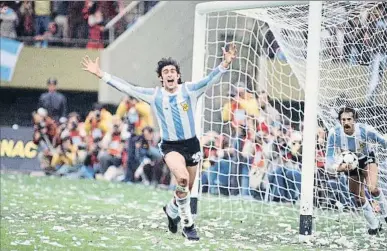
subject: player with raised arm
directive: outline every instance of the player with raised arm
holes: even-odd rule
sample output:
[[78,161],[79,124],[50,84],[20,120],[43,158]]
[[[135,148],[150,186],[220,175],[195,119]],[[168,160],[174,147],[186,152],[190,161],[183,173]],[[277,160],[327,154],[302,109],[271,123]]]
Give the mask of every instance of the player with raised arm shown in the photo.
[[[349,191],[355,195],[357,206],[363,207],[364,215],[369,227],[368,232],[371,236],[377,234],[381,229],[381,223],[375,215],[371,206],[365,194],[364,180],[372,197],[379,202],[383,216],[387,223],[387,202],[382,190],[378,188],[378,166],[376,161],[374,149],[370,144],[375,143],[380,144],[382,147],[387,148],[387,140],[371,126],[356,122],[358,115],[354,108],[344,107],[339,110],[338,117],[340,124],[331,129],[329,133],[327,147],[327,171],[344,172],[349,176]],[[358,166],[354,167],[343,162],[341,158],[337,158],[336,154],[345,151],[349,151],[358,155]]]
[[176,179],[177,183],[173,199],[163,208],[167,216],[169,223],[168,227],[171,232],[176,233],[180,219],[183,227],[183,235],[190,240],[200,240],[195,228],[190,207],[190,194],[195,178],[198,163],[201,158],[201,150],[198,138],[196,137],[194,117],[197,100],[210,86],[219,81],[221,77],[227,70],[232,62],[236,57],[237,50],[235,45],[231,44],[228,49],[222,48],[224,59],[221,64],[217,67],[205,78],[197,82],[190,83],[181,81],[180,68],[176,61],[170,58],[164,58],[159,61],[156,72],[163,87],[149,88],[144,88],[135,86],[119,78],[102,71],[100,68],[98,58],[94,61],[90,60],[87,56],[83,59],[83,69],[97,76],[108,84],[122,92],[142,100],[150,104],[156,115],[161,131],[161,138],[160,149],[166,164]]

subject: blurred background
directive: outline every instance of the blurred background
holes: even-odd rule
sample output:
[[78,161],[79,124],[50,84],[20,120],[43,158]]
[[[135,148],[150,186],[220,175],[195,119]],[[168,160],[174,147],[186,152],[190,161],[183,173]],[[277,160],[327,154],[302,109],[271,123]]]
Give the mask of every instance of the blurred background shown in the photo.
[[[100,57],[103,70],[119,76],[141,86],[152,87],[159,84],[155,71],[157,62],[161,57],[172,56],[181,64],[184,79],[190,80],[193,40],[194,7],[198,2],[129,1],[125,0],[109,1],[4,1],[0,1],[1,44],[0,122],[1,130],[1,170],[26,172],[35,175],[53,175],[108,179],[129,182],[142,181],[146,183],[170,184],[170,176],[161,160],[157,146],[159,139],[157,129],[149,105],[134,98],[126,96],[100,82],[97,78],[86,73],[81,68],[81,60],[86,54],[93,59]],[[160,23],[170,23],[162,27]]]
[[[126,96],[81,70],[80,60],[86,55],[92,58],[101,57],[101,66],[103,70],[143,87],[153,87],[159,85],[155,71],[157,60],[170,55],[180,63],[183,80],[191,80],[194,16],[195,6],[203,1],[173,2],[145,1],[85,1],[0,1],[1,43],[2,56],[0,92],[1,170],[23,171],[37,175],[54,175],[75,178],[100,179],[131,183],[136,182],[168,188],[174,185],[159,153],[157,145],[160,139],[153,115],[148,105],[132,97]],[[249,196],[261,199],[268,190],[275,201],[294,201],[299,200],[303,119],[303,90],[298,85],[296,77],[286,62],[286,58],[267,24],[262,21],[252,21],[240,16],[209,18],[208,29],[216,28],[215,43],[208,42],[208,71],[221,61],[220,47],[232,40],[238,41],[240,55],[231,75],[227,73],[222,87],[216,86],[207,92],[203,144],[205,156],[202,179],[205,192]],[[360,24],[347,22],[345,27],[339,26],[323,31],[327,39],[326,53],[342,65],[354,64],[364,68],[369,66],[373,55],[364,38],[374,35],[368,30],[361,31]],[[325,188],[330,189],[330,194],[320,195],[333,204],[337,199],[350,207],[350,200],[339,192],[338,177],[328,177],[324,170],[325,141],[329,127],[320,121],[316,138],[318,162],[316,168],[321,174]],[[368,117],[377,118],[369,122],[387,134],[387,102],[384,95],[376,104],[352,103]],[[386,24],[386,4],[380,4],[374,13],[362,13],[365,22]],[[271,68],[266,69],[270,76],[256,73],[260,55],[264,55]],[[377,93],[386,93],[386,69],[381,67],[379,75],[382,84],[378,86]],[[332,106],[337,108],[349,99],[342,94]],[[270,89],[259,88],[259,81],[270,81]],[[355,83],[365,84],[355,74],[347,73]],[[246,36],[246,29],[256,36]],[[249,50],[255,50],[256,55],[250,55]]]

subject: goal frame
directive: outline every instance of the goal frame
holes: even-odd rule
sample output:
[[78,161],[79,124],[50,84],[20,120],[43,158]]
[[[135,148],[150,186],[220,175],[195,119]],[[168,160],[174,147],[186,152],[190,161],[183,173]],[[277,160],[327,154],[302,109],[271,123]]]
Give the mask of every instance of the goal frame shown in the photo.
[[[306,78],[304,90],[305,94],[304,120],[309,122],[304,128],[303,135],[303,152],[300,207],[299,238],[300,242],[306,242],[310,241],[312,237],[313,215],[313,201],[315,154],[315,137],[317,130],[318,95],[319,83],[319,53],[320,49],[322,5],[322,1],[225,1],[215,1],[213,2],[203,3],[197,4],[195,10],[194,33],[192,67],[192,80],[195,81],[199,80],[205,76],[205,63],[206,49],[205,45],[206,37],[206,15],[211,12],[230,11],[259,8],[287,6],[309,3],[309,7],[308,30],[309,34],[308,39],[306,69]],[[197,214],[198,199],[200,192],[201,163],[200,162],[191,195],[191,207],[193,215]],[[203,135],[204,116],[203,111],[203,105],[204,101],[203,96],[198,99],[196,112],[195,127],[198,137]]]

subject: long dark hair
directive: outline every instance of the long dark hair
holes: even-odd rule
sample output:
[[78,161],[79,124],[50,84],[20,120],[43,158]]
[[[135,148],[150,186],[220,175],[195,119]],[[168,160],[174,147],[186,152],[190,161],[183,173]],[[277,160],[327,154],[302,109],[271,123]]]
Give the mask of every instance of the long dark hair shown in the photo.
[[356,120],[358,119],[358,115],[357,111],[353,108],[349,107],[343,107],[339,110],[338,115],[338,120],[341,120],[341,117],[343,113],[352,113],[353,115],[353,119]]
[[166,58],[162,58],[159,62],[158,60],[156,71],[156,72],[158,75],[158,77],[161,77],[162,75],[162,70],[165,66],[169,66],[170,65],[175,66],[177,72],[180,76],[180,78],[178,80],[178,84],[182,84],[180,69],[180,67],[176,60],[175,60],[170,57]]

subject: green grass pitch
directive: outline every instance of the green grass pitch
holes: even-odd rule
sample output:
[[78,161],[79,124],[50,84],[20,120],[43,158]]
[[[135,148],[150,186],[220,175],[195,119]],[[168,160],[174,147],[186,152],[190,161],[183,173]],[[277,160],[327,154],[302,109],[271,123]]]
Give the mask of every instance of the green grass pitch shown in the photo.
[[[296,206],[289,205],[285,206],[229,199],[204,198],[200,202],[200,213],[196,221],[201,239],[198,243],[186,241],[180,234],[172,234],[167,231],[166,219],[162,210],[164,203],[170,200],[172,192],[139,185],[133,185],[84,180],[76,180],[42,177],[30,177],[26,175],[1,174],[1,250],[202,250],[279,250],[387,250],[387,238],[385,233],[371,239],[362,231],[355,235],[351,224],[339,224],[333,216],[331,221],[323,217],[318,226],[322,233],[314,245],[298,244],[298,215]],[[351,221],[351,216],[343,216],[341,222]]]

